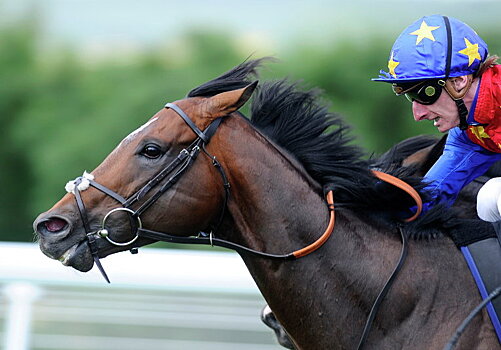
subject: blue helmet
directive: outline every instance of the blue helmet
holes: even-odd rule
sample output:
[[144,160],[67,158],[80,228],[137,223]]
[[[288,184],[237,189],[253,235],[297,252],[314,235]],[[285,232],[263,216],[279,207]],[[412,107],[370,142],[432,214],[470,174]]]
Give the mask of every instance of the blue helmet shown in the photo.
[[424,16],[412,24],[403,31],[393,45],[388,63],[388,72],[380,70],[380,77],[372,80],[393,83],[400,83],[431,79],[455,77],[472,74],[478,70],[480,65],[488,56],[488,49],[486,44],[473,29],[464,23],[454,18],[438,15]]

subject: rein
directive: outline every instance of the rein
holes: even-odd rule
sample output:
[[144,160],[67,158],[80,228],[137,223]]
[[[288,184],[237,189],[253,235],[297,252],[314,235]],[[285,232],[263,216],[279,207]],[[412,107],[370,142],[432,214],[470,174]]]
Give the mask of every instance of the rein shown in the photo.
[[[332,190],[326,194],[327,207],[329,212],[329,222],[325,231],[316,241],[305,247],[287,254],[273,254],[259,251],[225,240],[214,237],[214,233],[222,223],[230,193],[230,184],[223,168],[216,158],[208,152],[205,147],[221,123],[222,118],[215,119],[203,132],[198,128],[182,109],[172,103],[168,103],[164,106],[173,110],[181,117],[197,136],[194,142],[188,147],[180,152],[177,157],[142,187],[127,199],[106,187],[94,181],[93,175],[87,173],[68,183],[66,189],[75,195],[77,205],[86,234],[88,244],[95,263],[106,281],[111,283],[100,261],[96,238],[100,237],[117,246],[132,246],[131,252],[137,254],[137,248],[132,245],[140,237],[172,243],[208,245],[228,248],[239,252],[272,259],[285,260],[294,260],[305,256],[317,250],[328,240],[333,231],[335,222],[334,202]],[[140,216],[144,212],[159,199],[162,194],[172,187],[194,162],[201,150],[210,160],[221,176],[225,192],[224,204],[217,222],[209,234],[201,233],[196,237],[182,237],[143,228]],[[100,230],[91,230],[84,203],[80,193],[90,186],[118,201],[122,206],[111,210],[105,215]],[[398,263],[384,287],[376,299],[368,318],[357,349],[361,349],[366,340],[376,314],[382,301],[386,295],[402,266],[407,254],[406,240],[401,226],[399,226],[402,242],[402,252]],[[105,226],[109,217],[115,212],[123,212],[128,214],[131,227],[135,230],[135,236],[127,242],[117,242],[109,237],[109,232]],[[401,180],[388,174],[373,170],[373,174],[381,180],[398,187],[408,193],[417,202],[417,211],[413,216],[405,220],[406,223],[418,217],[422,209],[422,201],[416,190]],[[168,177],[168,179],[154,194],[147,199],[135,210],[131,209],[132,205],[140,201],[154,188]]]
[[329,223],[324,233],[313,243],[299,250],[286,254],[274,254],[257,251],[247,247],[221,239],[215,238],[212,231],[208,236],[188,237],[183,237],[171,235],[167,233],[143,229],[138,230],[140,236],[171,243],[198,244],[205,245],[218,246],[231,249],[241,253],[248,253],[254,255],[272,259],[285,260],[294,260],[307,255],[316,250],[325,243],[333,231],[335,220],[333,197],[332,191],[329,191],[326,196],[330,215]]

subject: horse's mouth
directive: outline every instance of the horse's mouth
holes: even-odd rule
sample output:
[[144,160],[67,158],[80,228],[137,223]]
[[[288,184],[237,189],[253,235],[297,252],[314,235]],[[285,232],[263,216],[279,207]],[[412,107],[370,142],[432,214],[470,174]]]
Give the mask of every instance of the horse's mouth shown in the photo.
[[[90,246],[89,247],[87,236],[83,236],[82,232],[74,232],[63,240],[49,239],[40,236],[39,242],[41,251],[49,257],[60,262],[65,266],[71,267],[82,272],[87,272],[91,270],[94,264],[94,257],[92,256]],[[100,259],[117,252],[125,250],[124,248],[110,244],[106,239],[96,236],[95,242],[98,253]],[[133,246],[138,247],[152,243],[151,239],[139,238]]]
[[[71,246],[58,258],[55,259],[59,261],[64,265],[71,267],[82,272],[86,272],[92,269],[94,262],[87,239],[85,239]],[[104,239],[100,238],[96,238],[96,242],[99,253],[99,258],[103,258],[109,255],[124,250],[121,248],[110,244]],[[137,247],[152,243],[152,240],[140,239],[136,244]]]
[[61,262],[63,265],[71,267],[77,270],[82,272],[86,272],[90,270],[93,266],[94,262],[86,239],[82,241],[75,244],[65,251],[57,260]]
[[70,262],[71,260],[74,256],[77,249],[80,245],[84,244],[84,242],[81,242],[74,245],[64,252],[62,256],[57,259],[65,266],[70,266]]

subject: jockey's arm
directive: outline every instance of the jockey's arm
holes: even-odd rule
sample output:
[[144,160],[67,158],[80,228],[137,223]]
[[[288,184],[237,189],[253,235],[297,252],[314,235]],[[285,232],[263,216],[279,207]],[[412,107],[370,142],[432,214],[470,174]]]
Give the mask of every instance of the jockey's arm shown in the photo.
[[447,139],[444,151],[442,155],[424,177],[424,182],[428,183],[425,189],[431,193],[432,200],[425,203],[425,209],[429,209],[436,204],[441,203],[451,206],[456,199],[461,189],[477,177],[483,175],[496,161],[501,160],[501,153],[495,153],[487,150],[479,145],[472,142],[465,133],[458,128],[450,129]]

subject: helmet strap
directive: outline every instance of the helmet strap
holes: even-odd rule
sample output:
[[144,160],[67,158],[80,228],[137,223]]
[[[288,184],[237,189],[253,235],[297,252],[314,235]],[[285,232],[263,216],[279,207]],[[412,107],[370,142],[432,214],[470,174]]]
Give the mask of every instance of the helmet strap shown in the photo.
[[456,104],[458,110],[459,118],[460,124],[459,122],[459,127],[461,130],[465,130],[468,128],[467,119],[468,114],[468,110],[465,105],[463,99],[455,99],[454,101]]

